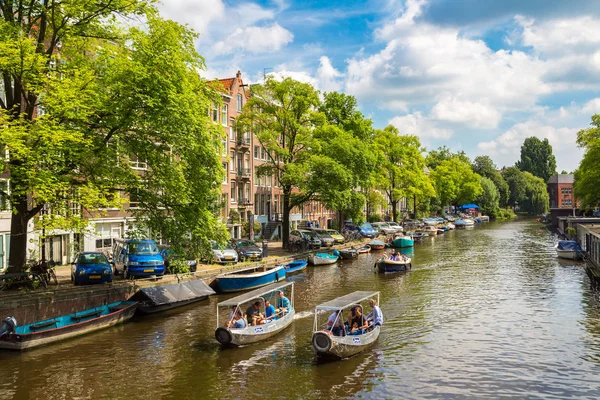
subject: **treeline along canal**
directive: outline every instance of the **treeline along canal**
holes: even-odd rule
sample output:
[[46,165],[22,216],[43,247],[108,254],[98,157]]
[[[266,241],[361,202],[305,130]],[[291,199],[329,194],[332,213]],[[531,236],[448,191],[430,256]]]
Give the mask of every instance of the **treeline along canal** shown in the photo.
[[[513,222],[484,224],[468,230],[452,231],[416,245],[409,253],[413,258],[413,270],[407,273],[381,275],[373,272],[373,265],[380,252],[332,266],[311,267],[303,274],[291,277],[295,282],[297,319],[288,330],[267,342],[236,349],[222,349],[214,339],[216,303],[226,297],[216,295],[208,301],[178,311],[135,319],[131,323],[81,338],[23,353],[0,353],[0,398],[252,398],[346,398],[350,397],[405,398],[600,398],[600,302],[597,293],[591,290],[583,266],[557,259],[553,247],[555,238],[534,220]],[[355,290],[380,290],[385,321],[379,340],[371,351],[344,361],[321,364],[315,362],[311,348],[312,310],[315,305]]]

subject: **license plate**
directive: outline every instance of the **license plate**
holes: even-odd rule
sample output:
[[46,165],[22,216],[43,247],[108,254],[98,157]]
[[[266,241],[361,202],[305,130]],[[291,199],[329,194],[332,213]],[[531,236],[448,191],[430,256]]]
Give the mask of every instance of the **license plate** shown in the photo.
[[258,255],[251,255],[250,258],[254,258],[252,259],[257,258],[258,258]]
[[231,256],[227,256],[223,259],[228,260],[233,260],[233,257]]
[[154,269],[144,269],[143,272],[154,272]]
[[99,275],[91,275],[90,274],[89,279],[99,279],[102,277]]

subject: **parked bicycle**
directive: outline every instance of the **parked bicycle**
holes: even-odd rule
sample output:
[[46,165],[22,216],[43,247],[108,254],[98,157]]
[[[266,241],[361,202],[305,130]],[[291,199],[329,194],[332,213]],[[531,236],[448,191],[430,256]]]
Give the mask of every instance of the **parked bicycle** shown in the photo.
[[10,273],[0,274],[0,291],[8,289],[12,287],[25,287],[31,289],[43,288],[47,288],[47,283],[46,279],[42,277],[37,273],[32,271],[31,268],[27,268],[25,271],[16,273]]
[[58,281],[55,270],[55,261],[50,261],[40,260],[39,262],[35,262],[30,265],[30,271],[38,275],[44,282],[46,287],[50,284],[58,285]]

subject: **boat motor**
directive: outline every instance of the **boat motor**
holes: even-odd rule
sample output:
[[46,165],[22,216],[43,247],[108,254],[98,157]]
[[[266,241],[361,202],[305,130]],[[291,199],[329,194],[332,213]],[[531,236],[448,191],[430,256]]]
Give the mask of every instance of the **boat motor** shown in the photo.
[[4,335],[12,332],[16,332],[17,323],[16,319],[12,316],[10,316],[3,320],[1,325],[0,326],[0,337],[4,336]]

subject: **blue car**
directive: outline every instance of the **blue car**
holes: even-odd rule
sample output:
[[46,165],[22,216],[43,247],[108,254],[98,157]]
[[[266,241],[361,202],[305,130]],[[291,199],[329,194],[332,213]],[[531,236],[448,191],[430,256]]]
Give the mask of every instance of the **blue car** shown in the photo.
[[162,277],[165,273],[165,268],[164,259],[155,241],[151,239],[116,239],[113,249],[113,260],[115,268],[115,274],[118,275],[121,271],[125,279],[136,277]]
[[371,238],[375,238],[373,237],[377,236],[377,231],[373,228],[371,224],[367,222],[365,222],[360,226],[359,230],[360,234],[364,237]]
[[91,284],[108,282],[112,282],[113,274],[112,265],[104,254],[100,252],[81,252],[76,256],[75,260],[72,264],[71,279],[75,285],[86,284]]

